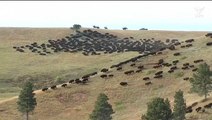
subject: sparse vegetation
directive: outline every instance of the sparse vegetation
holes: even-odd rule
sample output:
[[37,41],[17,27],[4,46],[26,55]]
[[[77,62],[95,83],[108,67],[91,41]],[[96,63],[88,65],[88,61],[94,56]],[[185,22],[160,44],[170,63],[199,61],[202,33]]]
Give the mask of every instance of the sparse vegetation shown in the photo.
[[117,102],[115,104],[115,110],[118,111],[122,110],[126,108],[123,102],[121,101]]
[[156,72],[156,70],[150,70],[145,74],[148,75],[152,74]]
[[176,72],[175,74],[175,78],[179,78],[184,76],[184,72]]
[[184,56],[179,59],[183,60],[187,58],[188,57]]

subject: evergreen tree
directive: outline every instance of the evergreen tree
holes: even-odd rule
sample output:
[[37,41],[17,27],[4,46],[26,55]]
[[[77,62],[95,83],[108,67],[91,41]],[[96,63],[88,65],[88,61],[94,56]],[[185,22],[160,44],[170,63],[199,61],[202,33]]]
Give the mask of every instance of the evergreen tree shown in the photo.
[[34,96],[35,94],[33,92],[33,85],[32,83],[28,81],[28,82],[25,83],[20,93],[17,104],[18,104],[18,109],[21,113],[26,114],[26,120],[30,119],[29,118],[29,112],[32,112],[35,108],[36,104],[37,106],[36,98]]
[[193,74],[193,78],[191,78],[190,82],[192,86],[191,88],[191,92],[194,92],[201,96],[204,95],[205,99],[206,99],[209,92],[211,92],[212,88],[212,79],[210,78],[212,74],[212,72],[210,70],[210,66],[205,63],[204,64],[200,64],[199,68],[198,69],[196,74]]
[[156,97],[158,98],[155,98],[150,102],[148,104],[147,114],[142,116],[145,117],[146,120],[170,120],[172,117],[172,112],[170,108],[169,100],[168,99],[164,100],[163,98]]
[[174,103],[175,103],[174,106],[173,114],[174,120],[184,120],[185,119],[186,109],[186,105],[185,101],[183,97],[183,91],[179,90],[180,91],[176,92],[174,98],[175,98]]
[[114,112],[111,105],[107,102],[109,100],[107,96],[105,94],[101,93],[99,94],[101,95],[99,95],[95,104],[95,107],[92,113],[91,115],[90,113],[90,119],[93,120],[110,120],[112,119],[111,114],[115,113]]
[[125,30],[129,29],[126,27],[121,28],[124,30]]
[[80,29],[81,27],[82,26],[78,24],[74,24],[72,28],[72,29],[76,31]]

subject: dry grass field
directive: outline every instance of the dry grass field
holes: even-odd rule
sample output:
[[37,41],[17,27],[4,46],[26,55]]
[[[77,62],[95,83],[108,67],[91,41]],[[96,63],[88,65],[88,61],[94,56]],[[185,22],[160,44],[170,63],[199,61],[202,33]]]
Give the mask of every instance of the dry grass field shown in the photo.
[[[145,68],[142,72],[129,75],[125,75],[124,72],[128,70],[136,70],[135,67],[130,66],[131,62],[123,66],[123,71],[118,71],[115,69],[111,69],[108,73],[115,75],[112,78],[104,79],[98,75],[90,79],[86,85],[69,84],[67,88],[59,88],[55,90],[50,90],[46,92],[37,91],[36,97],[38,104],[35,110],[30,116],[30,120],[87,120],[89,115],[92,111],[98,94],[102,92],[108,95],[109,101],[112,105],[115,112],[113,115],[113,120],[141,120],[141,115],[145,113],[147,107],[146,103],[155,97],[161,97],[168,98],[173,106],[173,99],[175,92],[180,89],[184,91],[184,95],[187,105],[190,105],[195,102],[199,102],[197,106],[202,106],[212,101],[212,97],[209,96],[208,100],[203,102],[203,98],[189,91],[191,87],[189,81],[184,81],[183,77],[191,77],[193,73],[191,70],[183,70],[179,69],[170,74],[167,67],[155,69],[148,63],[154,63],[163,58],[166,62],[170,62],[174,60],[178,60],[180,61],[178,65],[181,68],[184,63],[188,62],[198,68],[198,64],[194,64],[193,61],[197,59],[203,59],[212,67],[212,58],[209,53],[212,52],[212,47],[206,46],[206,43],[212,40],[211,38],[204,37],[207,32],[164,31],[154,31],[150,30],[146,31],[126,30],[97,30],[100,32],[104,33],[108,32],[122,38],[131,36],[138,40],[142,38],[154,38],[157,40],[165,41],[167,39],[179,39],[179,41],[184,41],[193,38],[195,41],[192,47],[188,48],[181,48],[177,45],[176,50],[165,50],[162,54],[158,55],[144,57],[136,61],[136,66],[144,64]],[[74,32],[67,28],[44,29],[28,28],[0,28],[0,58],[1,56],[0,65],[0,120],[22,120],[22,115],[17,111],[16,98],[8,99],[19,94],[20,89],[18,86],[18,82],[24,82],[19,79],[23,76],[29,75],[37,78],[38,84],[41,86],[46,86],[57,78],[58,76],[68,81],[70,79],[78,77],[88,73],[98,71],[104,67],[108,68],[112,65],[139,55],[135,52],[116,53],[97,56],[84,56],[79,53],[59,53],[46,56],[41,56],[30,53],[20,53],[15,51],[11,46],[26,44],[35,41],[40,42],[44,42],[50,39],[56,39],[64,37]],[[205,113],[198,113],[195,111],[186,115],[188,120],[212,120],[212,110],[207,109]],[[159,71],[164,70],[163,78],[157,79],[153,78],[155,72]],[[145,81],[141,80],[146,76],[150,77],[150,81],[154,84],[147,86],[145,85]],[[120,86],[119,82],[128,82],[128,86]],[[181,52],[181,56],[174,56],[172,55],[177,52]]]

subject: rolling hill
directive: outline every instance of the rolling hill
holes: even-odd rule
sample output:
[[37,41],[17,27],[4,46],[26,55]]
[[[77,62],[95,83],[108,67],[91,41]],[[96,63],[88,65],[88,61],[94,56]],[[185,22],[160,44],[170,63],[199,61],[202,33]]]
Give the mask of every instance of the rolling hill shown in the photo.
[[[163,54],[149,55],[138,59],[135,61],[130,61],[125,64],[121,65],[122,70],[117,70],[111,66],[130,59],[134,57],[139,56],[138,52],[132,51],[126,52],[86,56],[78,52],[74,53],[69,53],[61,52],[44,56],[37,55],[30,52],[21,53],[14,50],[12,46],[19,46],[29,44],[36,42],[40,44],[45,43],[50,39],[60,39],[71,34],[76,34],[73,30],[66,28],[0,28],[0,55],[1,59],[0,66],[0,120],[17,120],[22,119],[22,115],[17,110],[16,97],[19,93],[21,84],[25,79],[32,79],[38,89],[45,87],[49,87],[54,84],[59,84],[58,79],[65,83],[72,79],[79,78],[86,74],[98,71],[99,74],[92,76],[86,84],[70,84],[65,88],[58,88],[54,90],[50,89],[44,92],[37,90],[36,95],[38,105],[31,116],[31,120],[78,120],[87,119],[93,108],[97,97],[99,93],[103,92],[107,94],[115,112],[113,116],[113,120],[141,120],[141,115],[145,113],[147,107],[146,103],[155,97],[161,97],[168,98],[173,106],[173,98],[175,91],[180,89],[184,91],[184,95],[187,105],[198,102],[194,109],[199,106],[203,106],[212,102],[212,97],[208,97],[207,101],[202,101],[204,98],[189,92],[191,86],[189,81],[183,80],[186,77],[192,77],[193,71],[190,67],[186,70],[182,70],[183,64],[188,63],[197,69],[199,63],[194,63],[194,60],[202,59],[212,67],[212,57],[209,55],[212,50],[212,46],[206,46],[206,42],[211,42],[212,38],[204,36],[208,33],[206,32],[164,31],[147,30],[114,30],[90,29],[103,34],[108,33],[115,35],[122,39],[129,37],[133,37],[132,41],[138,41],[141,39],[150,39],[159,40],[165,43],[169,38],[170,40],[177,39],[181,45],[175,46],[175,50],[166,49],[160,52]],[[207,109],[205,113],[197,113],[196,111],[187,114],[187,119],[192,120],[212,120],[212,109]],[[163,59],[165,63],[171,63],[175,60],[179,60],[176,66],[179,67],[172,73],[168,72],[170,67],[163,66],[158,68],[152,68],[157,64],[159,59]],[[138,70],[138,66],[145,66],[141,71],[126,75],[124,72],[131,70],[135,71]],[[190,39],[194,39],[191,47],[180,48],[181,46],[189,44],[184,41]],[[154,74],[159,71],[163,71],[163,78],[154,78]],[[106,78],[100,78],[101,74],[112,74],[114,77]],[[101,68],[110,68],[109,71],[105,73],[100,72]],[[128,86],[121,86],[119,82],[127,82]],[[143,77],[150,77],[149,81],[144,81]],[[180,53],[180,56],[174,56],[173,53]],[[151,81],[149,86],[144,84]],[[84,28],[79,31],[88,30]]]

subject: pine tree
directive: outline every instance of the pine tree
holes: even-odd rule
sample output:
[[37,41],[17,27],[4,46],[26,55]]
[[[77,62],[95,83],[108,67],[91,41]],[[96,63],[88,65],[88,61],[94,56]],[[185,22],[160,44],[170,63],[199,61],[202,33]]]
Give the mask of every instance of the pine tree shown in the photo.
[[184,120],[185,119],[186,109],[186,105],[185,101],[183,97],[183,91],[180,90],[176,92],[174,98],[175,98],[174,103],[175,103],[174,106],[173,114],[174,120]]
[[199,68],[198,69],[196,74],[193,74],[193,78],[191,78],[190,82],[192,86],[191,88],[191,92],[194,92],[201,96],[204,95],[205,99],[206,99],[209,92],[211,92],[212,88],[212,79],[210,78],[212,74],[212,72],[210,70],[210,66],[208,66],[205,62],[204,64],[200,64]]
[[33,92],[33,84],[30,82],[26,82],[23,87],[20,93],[17,104],[18,104],[18,109],[21,113],[26,114],[26,120],[29,120],[29,112],[32,112],[35,108],[36,104],[37,106],[36,98],[34,96],[35,94]]
[[100,93],[95,104],[95,107],[92,113],[91,115],[90,113],[90,119],[93,120],[110,120],[112,119],[111,114],[115,113],[114,112],[111,105],[107,102],[109,100],[107,96],[105,94],[101,93]]
[[170,120],[172,117],[172,112],[170,108],[170,104],[168,99],[164,100],[163,98],[156,97],[158,98],[154,98],[151,102],[148,103],[147,115],[146,113],[145,118],[147,120]]
[[81,27],[81,25],[77,24],[74,24],[72,28],[74,28],[72,29],[76,31],[79,30]]

